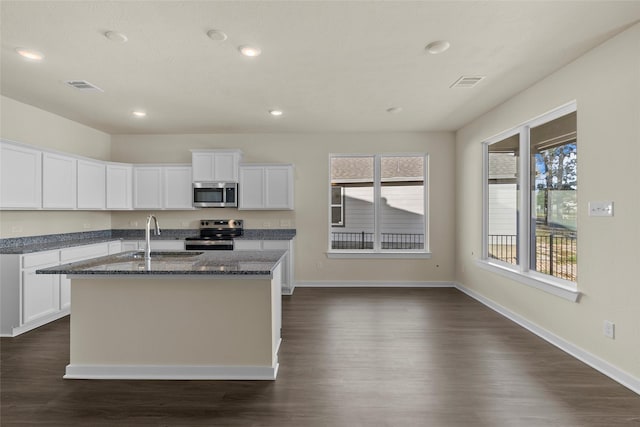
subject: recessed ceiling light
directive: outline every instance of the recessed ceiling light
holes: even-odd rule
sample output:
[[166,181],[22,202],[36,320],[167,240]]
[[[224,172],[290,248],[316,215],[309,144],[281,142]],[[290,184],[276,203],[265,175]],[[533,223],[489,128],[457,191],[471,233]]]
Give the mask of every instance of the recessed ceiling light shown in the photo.
[[450,44],[448,41],[444,40],[438,40],[440,41],[435,41],[428,44],[425,48],[429,53],[434,54],[439,54],[444,52],[450,48]]
[[125,35],[121,33],[114,31],[108,31],[104,33],[104,36],[108,39],[114,42],[120,43],[124,43],[128,41],[128,37]]
[[17,48],[16,51],[18,54],[26,59],[33,61],[40,61],[44,59],[44,55],[41,53],[37,51],[24,48]]
[[273,110],[269,110],[269,114],[271,114],[273,116],[282,116],[284,111],[276,109],[271,109]]
[[217,41],[223,41],[227,39],[227,34],[219,30],[214,29],[207,31],[207,36],[211,39]]
[[261,49],[257,47],[253,46],[243,45],[238,48],[238,49],[242,55],[249,57],[255,57],[260,55],[261,53]]
[[132,115],[135,117],[141,118],[146,117],[147,113],[144,111],[140,110],[136,110],[132,112]]
[[386,109],[386,112],[394,114],[399,113],[403,110],[402,107],[391,107]]

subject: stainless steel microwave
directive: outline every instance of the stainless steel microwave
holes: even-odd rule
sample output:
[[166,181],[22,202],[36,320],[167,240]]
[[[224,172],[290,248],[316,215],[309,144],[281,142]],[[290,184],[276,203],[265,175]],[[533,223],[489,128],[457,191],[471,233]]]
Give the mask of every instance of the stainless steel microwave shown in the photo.
[[211,207],[237,207],[238,203],[238,183],[222,182],[193,182],[193,206],[196,207],[206,208]]

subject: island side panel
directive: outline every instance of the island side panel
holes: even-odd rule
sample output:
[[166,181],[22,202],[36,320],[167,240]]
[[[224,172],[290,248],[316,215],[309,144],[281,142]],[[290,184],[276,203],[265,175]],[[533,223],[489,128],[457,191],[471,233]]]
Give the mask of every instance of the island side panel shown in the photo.
[[91,365],[236,366],[273,366],[277,358],[273,344],[272,279],[221,279],[161,276],[132,278],[112,277],[88,278],[71,278],[72,303],[70,365]]

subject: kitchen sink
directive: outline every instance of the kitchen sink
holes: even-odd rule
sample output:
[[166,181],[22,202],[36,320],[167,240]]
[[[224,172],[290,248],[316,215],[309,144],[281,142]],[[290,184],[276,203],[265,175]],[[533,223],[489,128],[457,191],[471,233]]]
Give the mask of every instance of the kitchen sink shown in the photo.
[[[171,258],[177,258],[181,259],[186,258],[195,257],[200,255],[204,253],[200,251],[150,251],[151,258],[160,258],[164,259]],[[139,251],[134,253],[127,256],[133,259],[144,259],[145,254],[144,251]]]

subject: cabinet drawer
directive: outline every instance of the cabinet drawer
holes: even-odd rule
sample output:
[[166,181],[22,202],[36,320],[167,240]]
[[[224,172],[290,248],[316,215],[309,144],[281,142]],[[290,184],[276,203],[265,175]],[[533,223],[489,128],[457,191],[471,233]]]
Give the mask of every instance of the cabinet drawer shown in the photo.
[[267,241],[263,241],[263,249],[266,250],[288,250],[289,248],[289,241],[275,240],[265,240]]
[[107,242],[102,244],[92,245],[76,247],[67,249],[62,249],[60,252],[60,261],[63,263],[74,262],[72,261],[88,259],[108,255],[108,246]]
[[234,250],[246,251],[253,250],[262,250],[262,241],[258,240],[253,241],[251,240],[235,240],[234,243]]
[[59,251],[55,250],[57,251],[44,252],[26,255],[23,256],[22,267],[26,268],[38,266],[45,264],[57,264],[59,260]]

